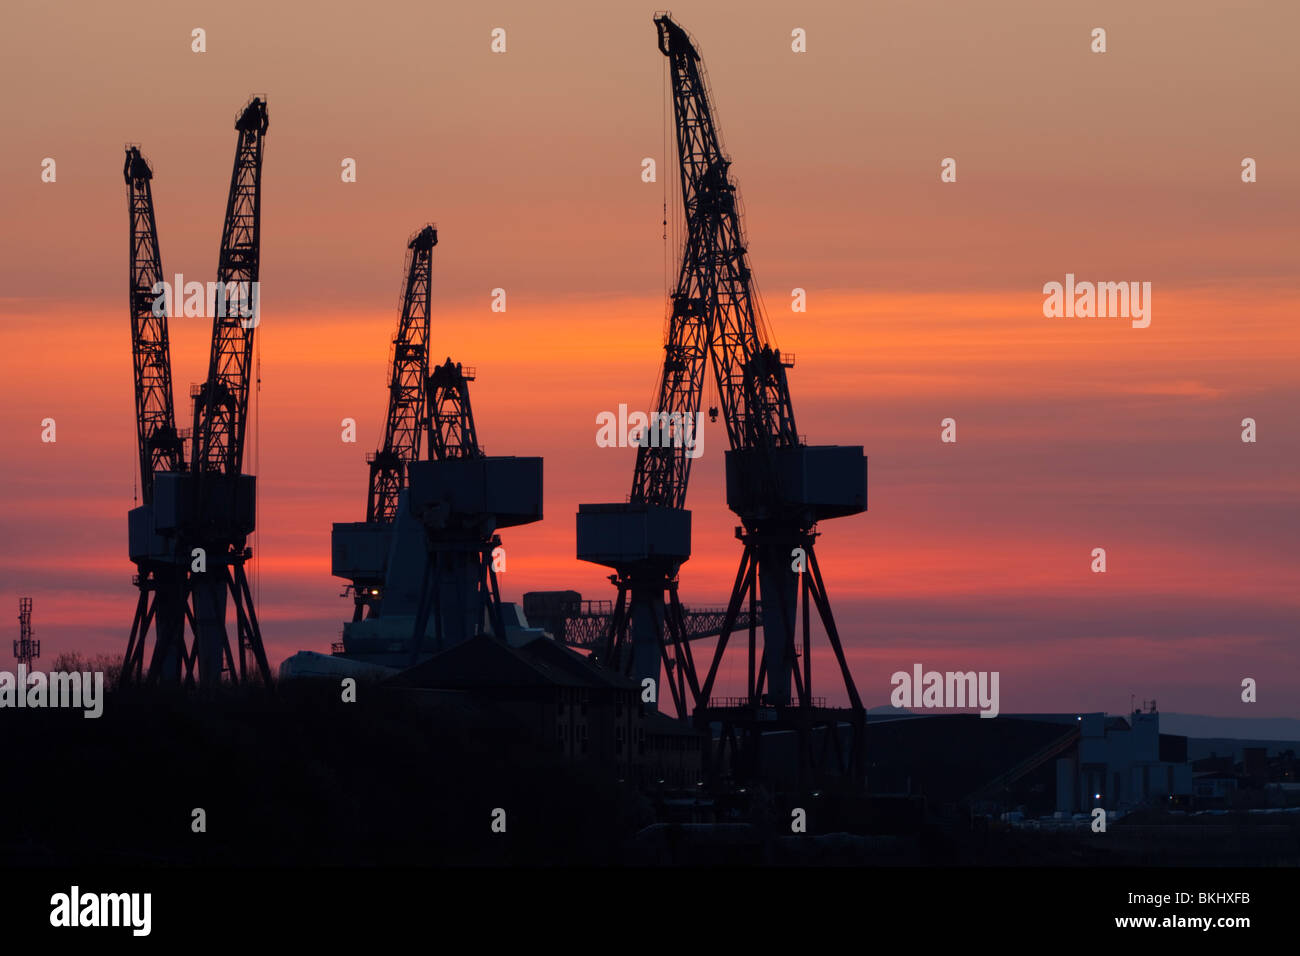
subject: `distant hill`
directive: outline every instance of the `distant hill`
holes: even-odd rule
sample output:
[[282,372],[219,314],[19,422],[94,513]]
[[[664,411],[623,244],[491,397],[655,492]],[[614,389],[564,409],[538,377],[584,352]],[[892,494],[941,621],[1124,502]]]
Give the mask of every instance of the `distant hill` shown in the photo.
[[1274,740],[1226,738],[1200,738],[1188,737],[1188,760],[1193,762],[1211,756],[1230,756],[1238,763],[1244,760],[1244,749],[1250,747],[1263,747],[1271,757],[1289,749],[1300,754],[1300,740],[1282,741]]
[[1160,731],[1167,733],[1199,738],[1224,738],[1242,741],[1300,741],[1300,719],[1283,718],[1216,717],[1210,716],[1161,712],[1160,717]]
[[[1240,760],[1240,749],[1249,746],[1265,746],[1271,754],[1288,749],[1300,750],[1300,718],[1282,718],[1221,717],[1168,712],[1160,712],[1160,729],[1162,733],[1191,737],[1189,759],[1197,759],[1215,752],[1221,755],[1234,751]],[[882,705],[868,708],[867,715],[878,719],[927,716],[927,712],[918,712]],[[1006,714],[1007,717],[1025,717],[1033,715]],[[928,713],[943,714],[942,709]]]

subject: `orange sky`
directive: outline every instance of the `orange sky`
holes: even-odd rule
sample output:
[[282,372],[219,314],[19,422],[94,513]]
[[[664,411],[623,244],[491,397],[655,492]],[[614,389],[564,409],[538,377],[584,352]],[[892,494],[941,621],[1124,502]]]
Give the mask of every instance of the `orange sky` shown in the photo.
[[[1173,709],[1239,716],[1300,715],[1296,653],[1298,488],[1300,134],[1294,121],[1296,8],[1274,3],[1096,4],[1068,12],[1033,3],[761,4],[674,7],[701,47],[745,208],[750,250],[778,344],[799,357],[791,379],[800,430],[814,443],[863,443],[870,459],[870,513],[827,523],[818,549],[865,700],[884,703],[891,671],[911,666],[1002,670],[1003,710],[1125,709],[1131,692]],[[665,241],[664,70],[648,7],[591,2],[555,9],[513,2],[482,10],[321,3],[305,14],[239,2],[215,9],[158,3],[127,19],[106,6],[20,3],[0,44],[6,111],[0,412],[4,603],[31,594],[45,650],[122,651],[134,601],[124,539],[134,471],[121,144],[138,141],[153,165],[164,271],[206,281],[214,267],[238,110],[252,92],[270,98],[265,183],[258,455],[260,611],[273,662],[302,646],[325,650],[350,608],[328,572],[329,523],[363,516],[367,451],[378,441],[406,237],[435,220],[433,351],[478,367],[472,398],[488,453],[546,457],[546,521],[507,533],[506,597],[553,586],[609,598],[606,570],[573,560],[573,516],[579,501],[620,500],[629,490],[633,453],[594,445],[596,412],[650,402],[663,338]],[[722,495],[722,426],[708,426],[693,474],[694,556],[681,577],[686,602],[722,603],[739,557]],[[1041,286],[1065,276],[1153,283],[1153,324],[1140,331],[1117,319],[1043,319]],[[188,415],[187,385],[205,374],[210,320],[176,319],[171,325],[178,408]],[[1243,713],[1240,677],[1262,677],[1260,703]],[[1106,26],[1110,52],[1090,54],[1088,32]],[[1088,572],[1089,552],[1107,547],[1109,574]],[[939,159],[957,158],[958,183],[939,183]],[[508,53],[489,53],[491,27],[508,29]],[[958,419],[957,445],[937,441],[944,416]],[[339,441],[341,418],[358,420],[358,445]],[[1240,183],[1241,157],[1258,160],[1259,182]],[[190,53],[191,27],[208,30],[208,53]],[[56,417],[58,443],[41,444],[39,421]],[[808,30],[808,54],[789,52],[794,26]],[[1258,444],[1238,440],[1245,416],[1259,421]],[[808,289],[808,313],[789,311],[793,287]],[[660,182],[640,182],[644,156],[658,160]],[[340,182],[341,158],[357,159],[358,183]],[[489,312],[492,288],[507,289],[508,312]],[[39,181],[45,156],[57,159],[57,183]]]

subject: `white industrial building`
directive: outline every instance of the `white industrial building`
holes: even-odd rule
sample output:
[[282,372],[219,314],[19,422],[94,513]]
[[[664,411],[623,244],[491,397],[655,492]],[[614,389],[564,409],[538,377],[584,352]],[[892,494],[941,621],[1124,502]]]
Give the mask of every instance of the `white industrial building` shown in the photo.
[[1147,710],[1134,710],[1128,719],[1097,713],[1076,715],[1080,733],[1077,746],[1056,761],[1057,811],[1067,813],[1083,812],[1098,806],[1110,811],[1126,812],[1144,806],[1168,805],[1172,798],[1192,796],[1193,790],[1192,770],[1187,758],[1185,737],[1159,734],[1159,712],[1153,701]]

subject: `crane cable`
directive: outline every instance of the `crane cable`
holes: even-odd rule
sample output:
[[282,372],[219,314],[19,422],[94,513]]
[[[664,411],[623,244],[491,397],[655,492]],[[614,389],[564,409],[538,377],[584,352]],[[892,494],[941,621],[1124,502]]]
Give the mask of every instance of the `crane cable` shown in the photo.
[[[662,222],[664,247],[663,268],[663,293],[666,302],[669,290],[669,264],[670,258],[668,238],[668,191],[669,179],[668,152],[667,107],[668,93],[664,92],[661,101],[661,163],[664,176],[662,184],[663,218]],[[667,71],[667,58],[664,58],[664,83],[660,88],[666,91]]]
[[[261,335],[255,340],[256,358],[256,370],[254,416],[254,454],[253,473],[258,474],[261,469],[260,454],[261,394]],[[253,528],[253,536],[257,545],[253,550],[253,580],[254,606],[260,606],[260,539],[257,528]],[[255,484],[254,497],[254,515],[261,509],[258,500],[260,491]]]
[[[668,340],[672,320],[670,294],[670,270],[669,187],[671,177],[668,175],[669,163],[668,111],[667,104],[669,94],[665,93],[661,102],[661,158],[657,175],[661,174],[662,227],[663,255],[663,287],[664,316],[661,327],[661,339],[665,344]],[[659,397],[661,382],[669,373],[666,364],[661,373],[654,380],[646,411],[651,414],[660,410],[653,408]],[[667,89],[667,59],[665,58],[662,89]],[[674,216],[672,232],[673,246],[676,241],[676,221]],[[634,468],[633,495],[637,492],[637,474]]]

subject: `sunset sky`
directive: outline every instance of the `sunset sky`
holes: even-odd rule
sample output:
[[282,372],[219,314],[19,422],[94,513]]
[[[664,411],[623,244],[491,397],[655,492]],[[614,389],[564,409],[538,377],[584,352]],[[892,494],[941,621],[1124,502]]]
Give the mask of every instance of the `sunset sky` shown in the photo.
[[[1297,122],[1299,5],[1273,2],[755,2],[677,4],[672,13],[698,41],[744,208],[750,254],[777,344],[798,357],[790,378],[799,430],[814,444],[863,444],[869,459],[869,513],[824,523],[818,552],[864,702],[886,704],[894,670],[1000,670],[1001,711],[1128,710],[1131,693],[1173,711],[1247,717],[1300,716],[1300,126]],[[268,97],[258,351],[263,375],[245,468],[259,476],[259,528],[252,542],[263,630],[273,666],[300,648],[327,651],[352,607],[329,572],[330,523],[364,518],[368,452],[380,441],[406,239],[426,222],[435,222],[432,354],[478,368],[471,396],[487,453],[545,456],[546,521],[506,532],[505,599],[556,587],[609,599],[608,570],[573,558],[578,502],[621,500],[629,492],[635,451],[595,446],[597,413],[651,403],[661,357],[666,289],[681,252],[662,239],[665,186],[677,174],[665,69],[648,5],[574,0],[563,13],[545,4],[317,3],[309,15],[266,4],[56,4],[17,0],[0,35],[4,109],[0,475],[0,611],[31,595],[46,666],[61,652],[122,653],[135,604],[125,534],[135,472],[122,145],[137,142],[152,165],[164,273],[213,278],[240,109],[253,93]],[[685,604],[723,604],[740,556],[723,490],[724,427],[707,424],[689,495],[695,554],[680,576]],[[1152,320],[1043,318],[1043,286],[1065,278],[1152,283]],[[178,417],[189,422],[188,386],[205,376],[212,320],[176,318],[170,325]],[[818,653],[814,691],[842,700],[832,662]],[[1240,703],[1241,678],[1259,680],[1259,703]],[[957,419],[958,443],[940,443],[940,419]],[[1090,53],[1090,31],[1106,28],[1108,52]],[[507,53],[489,52],[492,28],[507,30]],[[358,443],[340,441],[342,418],[357,419]],[[957,182],[940,183],[942,158],[956,158]],[[1108,573],[1090,573],[1095,547],[1107,549]],[[658,182],[641,182],[642,158],[657,160]],[[191,53],[192,28],[206,29],[207,53]],[[790,311],[793,288],[807,289],[807,313]],[[40,442],[44,417],[57,420],[57,443]],[[1258,162],[1258,182],[1241,182],[1243,157]],[[807,30],[807,53],[790,51],[793,28]],[[1244,417],[1258,422],[1258,442],[1240,441]],[[357,183],[340,181],[342,159],[356,159]],[[507,312],[489,311],[496,287],[507,290]],[[57,182],[41,182],[43,158],[57,161]],[[744,680],[740,655],[723,681]]]

